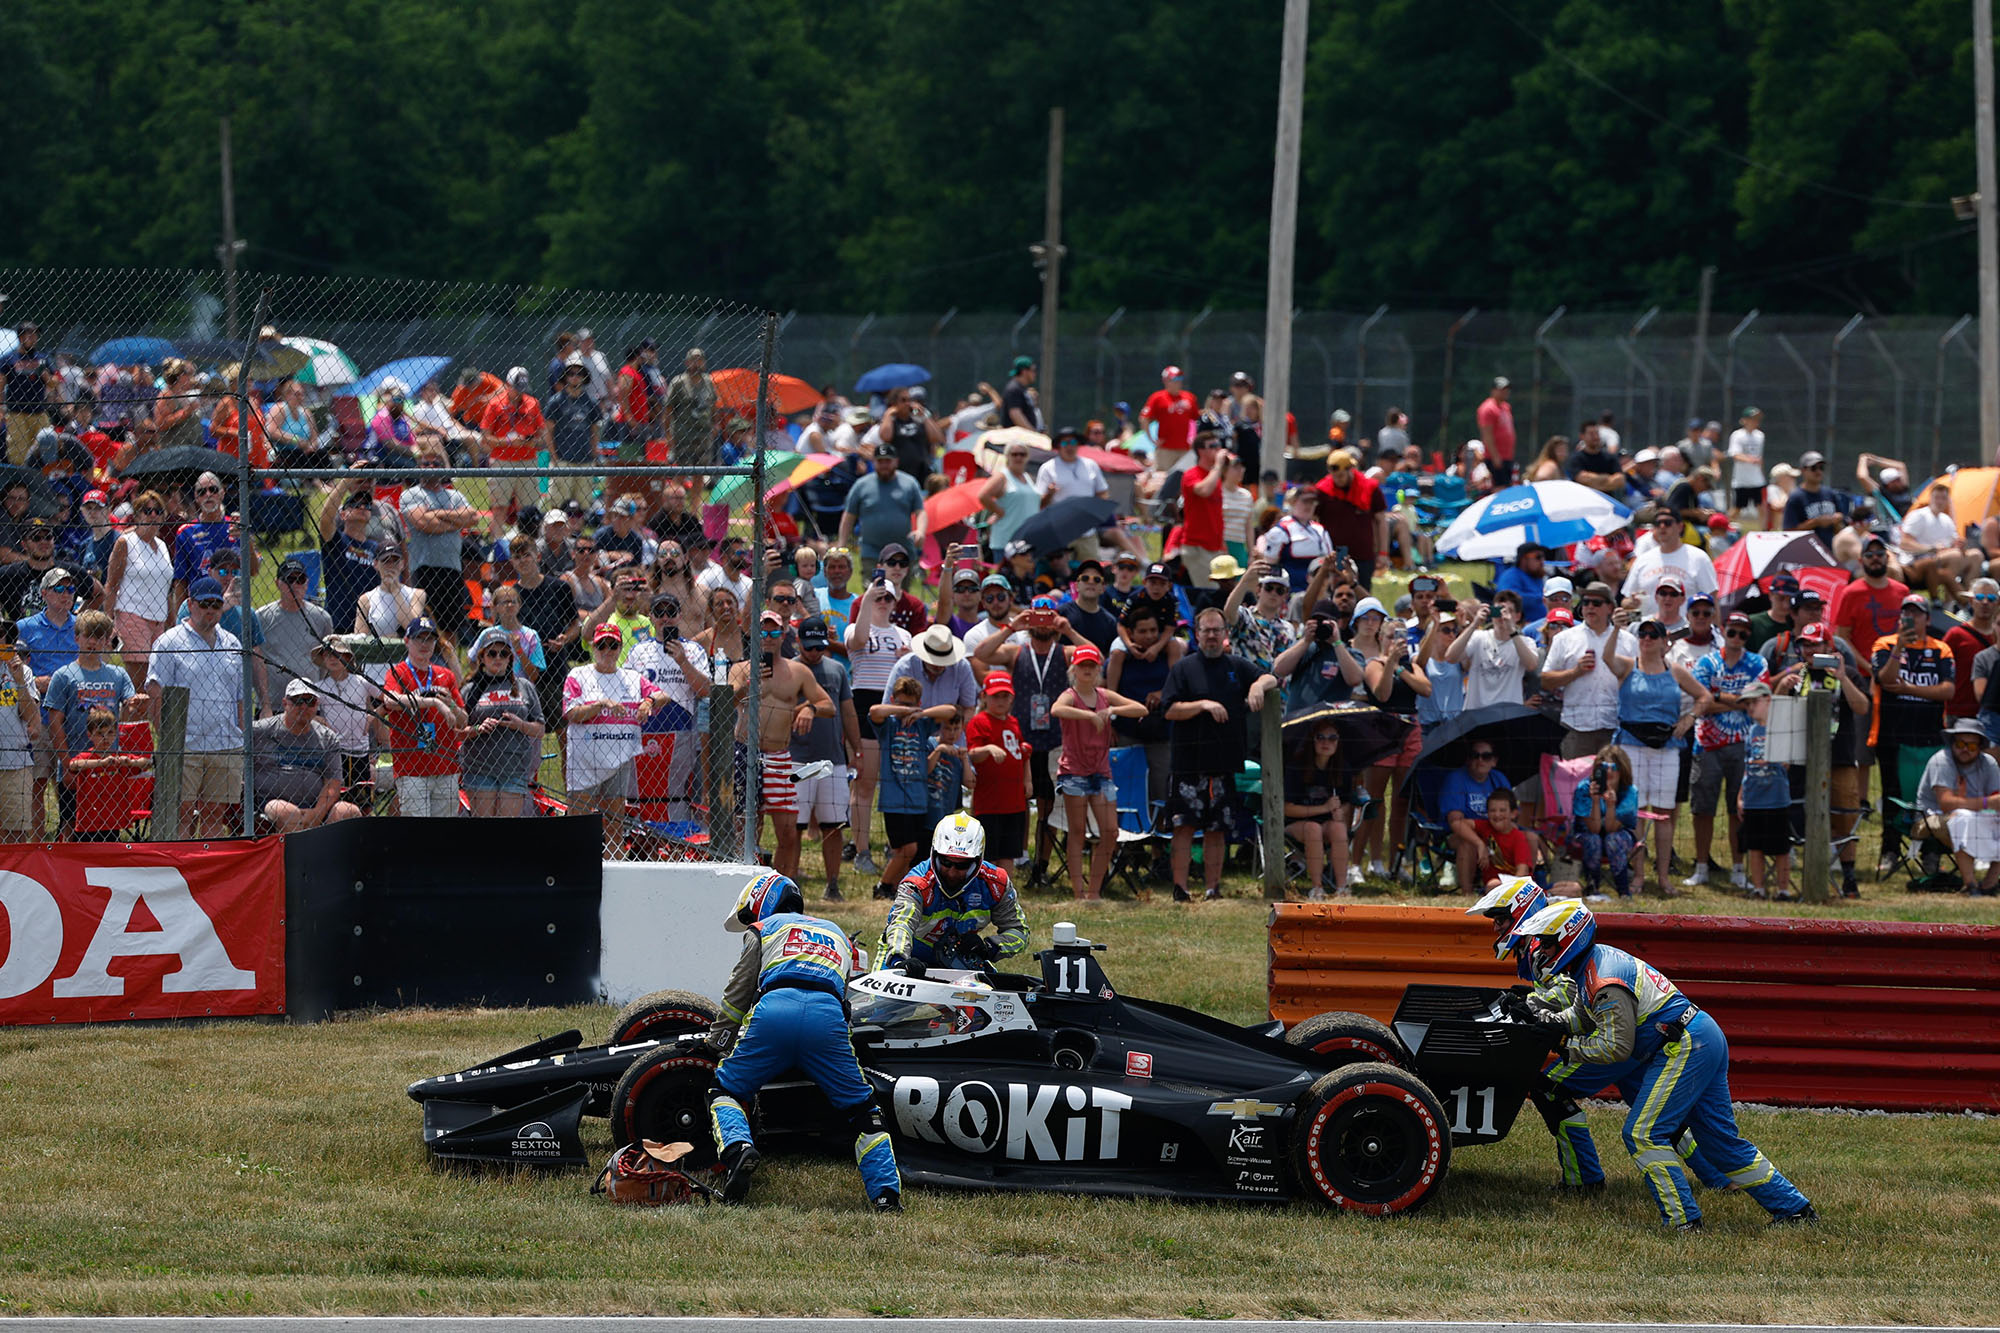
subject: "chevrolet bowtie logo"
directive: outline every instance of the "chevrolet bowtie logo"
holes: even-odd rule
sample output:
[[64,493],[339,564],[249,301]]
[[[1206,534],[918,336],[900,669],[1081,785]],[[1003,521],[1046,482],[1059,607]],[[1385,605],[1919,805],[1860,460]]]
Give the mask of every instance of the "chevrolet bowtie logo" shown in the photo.
[[1225,1115],[1237,1120],[1250,1120],[1279,1113],[1282,1108],[1279,1104],[1267,1103],[1248,1098],[1244,1098],[1233,1101],[1212,1103],[1207,1114],[1214,1116]]

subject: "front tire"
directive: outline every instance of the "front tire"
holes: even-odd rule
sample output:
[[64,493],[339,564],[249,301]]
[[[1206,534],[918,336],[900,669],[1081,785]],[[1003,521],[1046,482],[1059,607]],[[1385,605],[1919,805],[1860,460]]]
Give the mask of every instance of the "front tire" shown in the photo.
[[626,1045],[648,1040],[668,1041],[680,1035],[708,1030],[717,1017],[717,1006],[705,997],[689,991],[668,989],[649,993],[626,1005],[613,1020],[606,1041],[607,1045]]
[[1377,1216],[1411,1212],[1429,1202],[1443,1186],[1451,1150],[1451,1133],[1441,1105],[1428,1088],[1411,1073],[1387,1064],[1361,1063],[1337,1070],[1320,1077],[1297,1102],[1291,1158],[1303,1195],[1313,1201],[1346,1211]]
[[1414,1065],[1407,1047],[1386,1024],[1361,1014],[1348,1012],[1327,1012],[1312,1016],[1291,1028],[1285,1035],[1286,1042],[1331,1059],[1335,1068],[1362,1062],[1383,1063],[1407,1070]]
[[708,1097],[717,1061],[708,1054],[694,1054],[677,1045],[666,1045],[647,1052],[628,1068],[612,1091],[609,1115],[614,1143],[622,1145],[649,1139],[662,1142],[688,1142],[695,1150],[681,1162],[691,1170],[713,1166],[718,1155],[709,1126]]

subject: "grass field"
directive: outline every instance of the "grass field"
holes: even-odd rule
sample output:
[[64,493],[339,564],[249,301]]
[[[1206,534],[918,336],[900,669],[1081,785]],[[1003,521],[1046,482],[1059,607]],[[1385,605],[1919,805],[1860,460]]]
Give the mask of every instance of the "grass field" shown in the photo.
[[[625,1211],[589,1198],[586,1178],[443,1175],[426,1166],[405,1084],[570,1025],[601,1033],[608,1009],[375,1013],[329,1024],[0,1031],[0,1090],[15,1130],[0,1141],[0,1313],[204,1314],[421,1312],[1102,1315],[1969,1323],[2000,1319],[2000,1120],[1745,1111],[1745,1130],[1812,1195],[1826,1220],[1818,1229],[1772,1232],[1747,1198],[1705,1195],[1711,1231],[1695,1238],[1663,1234],[1618,1144],[1615,1110],[1592,1113],[1613,1184],[1593,1201],[1553,1200],[1553,1151],[1531,1112],[1506,1143],[1459,1153],[1437,1205],[1416,1216],[1377,1223],[1314,1210],[912,1191],[905,1216],[880,1220],[865,1209],[850,1165],[778,1159],[761,1174],[753,1208]],[[1115,903],[1084,909],[1031,901],[1038,936],[1060,915],[1112,946],[1106,965],[1121,987],[1244,1020],[1262,1016],[1264,908],[1244,898],[1190,909]],[[855,905],[837,915],[871,938],[880,914]],[[609,1151],[603,1121],[585,1123],[593,1156]]]

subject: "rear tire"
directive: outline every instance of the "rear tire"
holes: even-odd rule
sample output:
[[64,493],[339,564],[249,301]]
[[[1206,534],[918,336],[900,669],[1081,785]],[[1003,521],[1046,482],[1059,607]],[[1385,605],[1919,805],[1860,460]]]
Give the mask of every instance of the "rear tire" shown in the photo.
[[1413,1060],[1405,1045],[1386,1024],[1364,1015],[1348,1012],[1328,1012],[1315,1015],[1292,1027],[1284,1036],[1287,1042],[1333,1060],[1336,1068],[1359,1062],[1371,1062],[1392,1065],[1406,1070],[1412,1068]]
[[662,1142],[688,1142],[695,1150],[681,1162],[691,1170],[714,1165],[718,1154],[710,1131],[707,1104],[717,1062],[711,1056],[691,1054],[679,1046],[669,1045],[646,1052],[627,1069],[612,1091],[609,1115],[614,1143],[622,1145],[651,1139]]
[[1439,1192],[1448,1169],[1452,1137],[1440,1102],[1414,1074],[1387,1064],[1363,1063],[1336,1070],[1319,1078],[1297,1103],[1291,1158],[1304,1197],[1327,1206],[1373,1216],[1400,1214],[1420,1208]]
[[613,1020],[606,1041],[608,1045],[627,1045],[651,1039],[665,1041],[687,1033],[706,1031],[717,1018],[717,1006],[705,997],[692,992],[668,989],[649,993],[626,1005]]

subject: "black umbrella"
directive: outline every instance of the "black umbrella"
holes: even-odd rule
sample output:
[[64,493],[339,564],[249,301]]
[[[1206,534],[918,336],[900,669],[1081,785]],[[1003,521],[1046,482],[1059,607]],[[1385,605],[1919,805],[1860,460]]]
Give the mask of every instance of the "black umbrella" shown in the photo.
[[120,474],[126,477],[198,476],[201,472],[214,472],[221,476],[231,475],[238,470],[238,459],[217,450],[195,445],[178,445],[139,454]]
[[1069,544],[1085,534],[1115,523],[1118,509],[1114,501],[1075,497],[1053,503],[1030,517],[1015,530],[1013,540],[1026,542],[1038,552],[1044,553]]
[[1558,752],[1565,734],[1563,726],[1536,710],[1517,704],[1497,704],[1461,714],[1430,729],[1415,764],[1419,767],[1450,768],[1463,767],[1472,741],[1487,741],[1495,752],[1497,769],[1514,786],[1540,774],[1541,756]]
[[1362,702],[1343,702],[1307,706],[1285,717],[1282,726],[1288,749],[1302,740],[1302,736],[1325,722],[1331,722],[1340,737],[1338,757],[1343,769],[1357,774],[1363,769],[1400,751],[1406,742],[1413,723]]
[[68,505],[66,500],[58,496],[41,470],[20,465],[0,464],[0,493],[18,483],[27,485],[29,493],[28,517],[44,517],[53,519],[66,512]]

